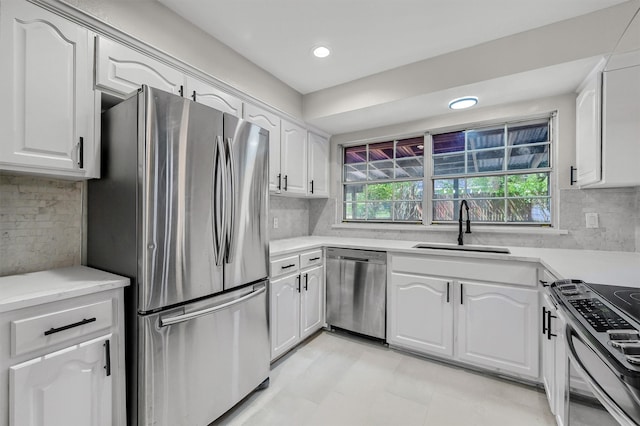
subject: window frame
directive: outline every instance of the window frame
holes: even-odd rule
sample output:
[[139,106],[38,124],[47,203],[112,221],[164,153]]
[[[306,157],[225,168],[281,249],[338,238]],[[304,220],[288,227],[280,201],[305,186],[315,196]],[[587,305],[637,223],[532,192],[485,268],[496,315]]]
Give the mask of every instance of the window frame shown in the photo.
[[[426,158],[425,153],[427,148],[426,141],[426,133],[414,134],[416,133],[397,137],[382,138],[345,144],[340,144],[340,202],[339,200],[341,223],[376,224],[413,225],[424,225],[425,193],[425,176],[426,170],[425,166]],[[398,221],[391,219],[380,219],[376,220],[360,219],[345,219],[346,214],[345,187],[349,185],[371,185],[389,183],[393,184],[400,182],[422,182],[422,199],[420,203],[422,210],[422,217],[420,221]],[[369,174],[369,163],[374,163],[377,161],[390,161],[388,160],[379,160],[369,161],[369,146],[381,143],[389,142],[393,143],[393,160],[394,164],[398,158],[396,149],[397,143],[407,139],[414,139],[416,138],[422,138],[422,143],[423,149],[422,160],[423,176],[419,178],[412,177],[383,179],[368,179],[360,181],[346,181],[344,155],[345,157],[345,149],[360,146],[366,146],[367,160],[365,163],[367,166],[367,178]],[[388,201],[392,203],[392,217],[393,215],[393,205],[395,198]],[[367,205],[371,200],[366,201]]]
[[[557,229],[559,210],[559,193],[557,183],[556,161],[558,146],[558,128],[557,124],[558,112],[554,111],[532,115],[524,115],[515,117],[436,128],[430,130],[420,134],[413,133],[405,134],[396,137],[376,138],[339,144],[340,157],[339,162],[340,168],[338,210],[336,214],[342,224],[346,225],[350,224],[359,225],[365,224],[372,225],[417,226],[439,228],[445,229],[452,226],[458,226],[456,221],[433,221],[433,182],[436,177],[433,173],[433,142],[432,135],[451,132],[471,130],[529,122],[549,119],[549,166],[541,169],[516,169],[511,171],[507,170],[496,172],[480,172],[467,177],[543,173],[549,173],[550,223],[522,222],[475,222],[474,226],[494,227],[502,229],[516,228],[543,229]],[[423,181],[422,218],[421,222],[413,222],[386,220],[353,220],[345,218],[345,185],[350,183],[345,181],[344,170],[344,152],[345,148],[416,137],[424,135],[423,168],[424,172]],[[442,179],[464,176],[458,175],[437,175]],[[375,182],[366,180],[363,184]],[[380,182],[391,182],[391,180],[384,180]],[[507,150],[506,145],[503,149]]]

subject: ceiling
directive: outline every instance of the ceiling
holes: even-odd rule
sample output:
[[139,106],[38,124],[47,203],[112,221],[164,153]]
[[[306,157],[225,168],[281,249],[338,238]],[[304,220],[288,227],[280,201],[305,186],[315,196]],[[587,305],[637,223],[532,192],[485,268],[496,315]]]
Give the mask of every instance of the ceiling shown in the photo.
[[[619,4],[625,0],[307,0],[157,0],[270,73],[303,95],[318,93],[391,70],[592,12]],[[372,126],[371,116],[381,116],[387,125],[406,118],[404,108],[427,101],[444,100],[456,93],[453,86],[444,90],[424,91],[395,100],[328,114],[302,114],[305,120],[331,133],[348,132]],[[560,73],[563,81],[554,81],[552,89],[540,84],[521,89],[516,94],[506,91],[500,81],[471,82],[467,95],[473,90],[497,94],[490,102],[496,103],[522,100],[529,96],[573,90],[597,60],[582,57],[555,64],[559,69],[540,67],[544,78]],[[327,45],[333,53],[327,58],[314,58],[310,51],[317,45]],[[522,77],[534,82],[538,78],[527,69]],[[446,106],[427,113],[446,113]]]

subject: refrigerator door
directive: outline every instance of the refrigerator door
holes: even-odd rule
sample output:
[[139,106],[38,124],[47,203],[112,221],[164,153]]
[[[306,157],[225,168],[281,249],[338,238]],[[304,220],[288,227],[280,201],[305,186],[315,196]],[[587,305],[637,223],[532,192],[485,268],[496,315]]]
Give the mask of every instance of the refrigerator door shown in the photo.
[[139,119],[139,178],[142,188],[142,213],[141,278],[138,290],[138,312],[146,312],[207,296],[223,290],[222,275],[223,213],[225,174],[220,172],[224,160],[222,135],[223,117],[221,112],[172,94],[144,86],[140,96]]
[[269,132],[255,125],[226,113],[224,113],[224,140],[226,152],[226,165],[229,177],[228,183],[229,202],[227,206],[227,222],[226,253],[224,270],[225,290],[266,278],[268,274],[268,212]]
[[139,317],[139,323],[142,331],[140,341],[142,359],[138,394],[139,416],[138,425],[207,425],[236,404],[268,378],[270,369],[267,311],[266,281],[258,284],[178,308],[167,310],[160,313]]

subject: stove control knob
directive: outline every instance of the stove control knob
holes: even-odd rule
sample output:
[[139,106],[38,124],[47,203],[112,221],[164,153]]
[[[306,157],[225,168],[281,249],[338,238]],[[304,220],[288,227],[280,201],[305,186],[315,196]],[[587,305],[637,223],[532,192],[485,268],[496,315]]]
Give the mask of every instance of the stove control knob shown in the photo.
[[636,365],[640,365],[640,357],[638,356],[627,356],[626,359],[630,364]]

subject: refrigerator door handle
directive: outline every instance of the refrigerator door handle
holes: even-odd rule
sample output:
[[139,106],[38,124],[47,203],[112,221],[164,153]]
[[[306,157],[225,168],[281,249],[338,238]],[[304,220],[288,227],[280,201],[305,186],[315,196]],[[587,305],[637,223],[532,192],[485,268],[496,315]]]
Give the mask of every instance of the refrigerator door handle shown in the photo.
[[234,236],[237,235],[236,231],[236,217],[235,206],[236,190],[235,186],[236,182],[235,161],[232,146],[232,138],[227,138],[225,147],[226,151],[226,160],[228,169],[229,181],[228,187],[229,189],[229,193],[225,199],[228,204],[228,213],[229,213],[226,231],[226,262],[231,264],[234,260],[235,254],[235,245]]
[[191,320],[202,316],[207,315],[243,302],[259,295],[266,291],[266,286],[262,286],[262,287],[237,299],[215,306],[200,310],[188,313],[167,318],[160,318],[159,323],[160,327],[164,327]]
[[[228,198],[226,193],[227,181],[226,170],[224,160],[224,147],[220,136],[216,136],[216,144],[214,158],[214,190],[212,194],[212,200],[214,212],[213,216],[214,226],[214,253],[216,266],[220,266],[224,261],[226,232],[227,226],[226,221],[227,217],[225,209],[225,204]],[[222,206],[217,205],[216,193],[218,187],[222,188]],[[218,175],[221,179],[221,186],[217,185]],[[217,227],[220,222],[220,228]]]

